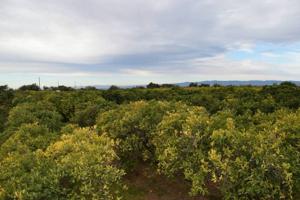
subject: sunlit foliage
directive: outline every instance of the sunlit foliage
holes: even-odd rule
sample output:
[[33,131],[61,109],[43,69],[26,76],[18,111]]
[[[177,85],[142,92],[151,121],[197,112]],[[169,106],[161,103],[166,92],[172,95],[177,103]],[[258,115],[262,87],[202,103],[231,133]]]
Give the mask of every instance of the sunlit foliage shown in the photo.
[[[1,198],[6,199],[100,199],[104,200],[117,199],[120,195],[119,191],[123,189],[120,178],[124,175],[124,171],[117,168],[114,164],[117,158],[113,149],[114,145],[114,141],[104,135],[98,136],[95,132],[84,129],[76,130],[72,134],[64,135],[58,140],[49,145],[45,150],[44,145],[40,146],[32,145],[35,144],[45,143],[41,138],[38,140],[34,138],[39,134],[46,139],[45,130],[34,127],[26,127],[16,134],[15,139],[18,143],[16,148],[12,147],[15,145],[8,140],[5,144],[1,146],[0,177]],[[25,137],[33,141],[22,143]]]
[[213,186],[223,199],[300,199],[300,87],[287,82],[280,85],[258,87],[246,86],[236,87],[232,86],[224,87],[193,84],[186,88],[182,88],[171,85],[151,85],[147,88],[120,89],[116,88],[104,91],[88,88],[79,90],[63,87],[36,91],[29,87],[25,87],[21,90],[13,90],[5,86],[0,86],[0,199],[6,200],[17,199],[22,200],[33,199],[95,199],[112,200],[122,198],[125,187],[124,178],[125,172],[130,174],[137,164],[149,165],[158,172],[171,178],[183,177],[190,188],[190,195],[208,195]]

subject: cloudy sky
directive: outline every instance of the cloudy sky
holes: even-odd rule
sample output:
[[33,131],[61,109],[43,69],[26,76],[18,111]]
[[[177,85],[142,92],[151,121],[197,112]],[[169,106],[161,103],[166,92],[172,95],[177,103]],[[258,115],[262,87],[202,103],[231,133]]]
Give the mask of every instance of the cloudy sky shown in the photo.
[[300,74],[300,0],[294,0],[175,0],[43,0],[0,0],[0,84],[8,84],[12,87],[35,82],[40,76],[43,85],[56,85],[58,81],[62,84],[69,85],[95,85],[115,84],[119,85],[144,84],[152,81],[162,83],[169,83],[187,81],[216,80],[299,80]]

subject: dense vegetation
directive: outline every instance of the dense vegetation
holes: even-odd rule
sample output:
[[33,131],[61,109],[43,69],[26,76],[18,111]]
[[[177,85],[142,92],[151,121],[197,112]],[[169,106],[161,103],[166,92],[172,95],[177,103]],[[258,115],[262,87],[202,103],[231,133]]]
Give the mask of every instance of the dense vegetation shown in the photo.
[[114,86],[107,90],[97,90],[91,87],[77,90],[67,87],[39,89],[37,85],[23,86],[17,90],[10,89],[6,86],[0,86],[0,199],[100,199],[104,200],[126,198],[126,177],[140,163],[149,166],[163,176],[171,177],[183,177],[184,182],[190,189],[190,195],[209,195],[212,186],[218,190],[222,199],[298,199],[300,192],[300,87],[288,82],[278,85],[260,87],[248,86],[202,86],[192,85],[186,88],[181,88],[168,85],[149,84],[147,88],[120,89]]

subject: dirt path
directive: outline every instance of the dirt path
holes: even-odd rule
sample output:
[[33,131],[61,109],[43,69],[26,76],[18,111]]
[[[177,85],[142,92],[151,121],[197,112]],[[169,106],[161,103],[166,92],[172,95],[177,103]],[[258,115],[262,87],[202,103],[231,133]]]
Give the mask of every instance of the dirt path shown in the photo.
[[213,198],[202,197],[204,196],[190,197],[189,194],[189,187],[188,183],[181,178],[177,177],[173,179],[170,179],[161,175],[157,174],[155,169],[152,168],[145,165],[141,165],[131,173],[126,176],[126,182],[128,186],[128,190],[125,196],[125,200],[207,200]]

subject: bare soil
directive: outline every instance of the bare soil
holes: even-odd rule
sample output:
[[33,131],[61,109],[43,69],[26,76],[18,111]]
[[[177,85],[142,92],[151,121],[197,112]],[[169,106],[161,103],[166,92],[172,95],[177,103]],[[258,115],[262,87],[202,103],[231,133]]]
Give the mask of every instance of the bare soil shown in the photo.
[[[220,199],[215,196],[206,197],[202,196],[191,197],[189,194],[189,187],[190,189],[189,183],[185,181],[182,177],[169,178],[164,176],[157,173],[155,169],[144,164],[141,164],[129,174],[125,177],[128,190],[125,195],[125,200],[199,200]],[[213,187],[211,191],[214,191]]]

